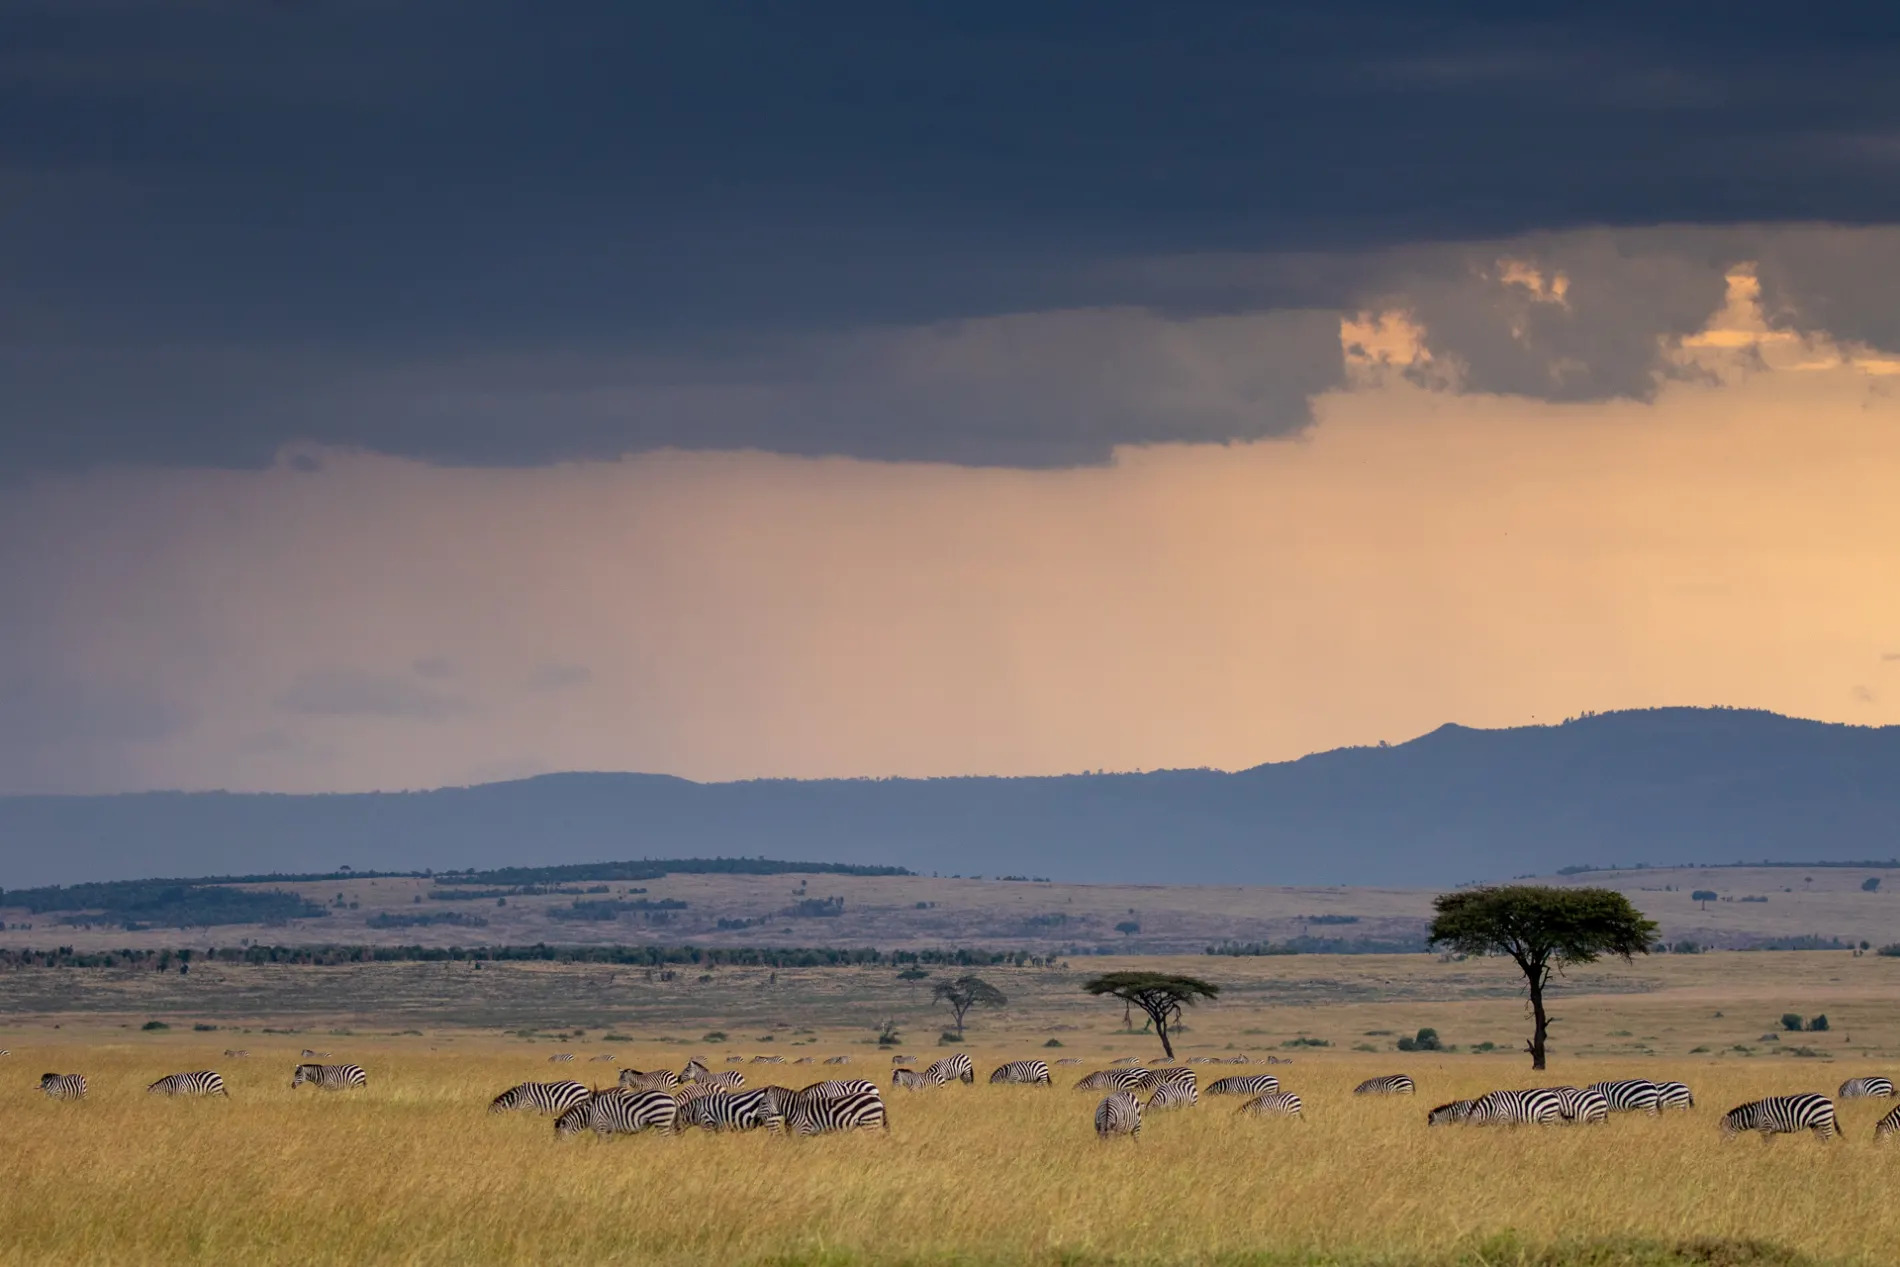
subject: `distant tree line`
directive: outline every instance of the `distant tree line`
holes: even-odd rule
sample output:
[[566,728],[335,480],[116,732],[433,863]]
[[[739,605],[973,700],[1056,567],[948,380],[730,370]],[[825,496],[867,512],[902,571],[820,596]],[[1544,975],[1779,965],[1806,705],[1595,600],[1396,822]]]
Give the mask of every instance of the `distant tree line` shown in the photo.
[[222,947],[204,951],[185,949],[125,949],[80,953],[70,946],[41,950],[0,949],[0,969],[153,967],[162,970],[173,965],[195,962],[237,966],[272,964],[320,966],[391,962],[550,962],[652,967],[675,965],[786,968],[925,965],[948,967],[1049,967],[1058,960],[1024,951],[946,950],[886,951],[870,948],[740,948],[688,946],[557,946],[539,945],[452,947],[343,945]]
[[619,861],[542,867],[514,867],[489,870],[435,873],[432,878],[437,885],[502,885],[557,884],[591,881],[644,881],[675,874],[720,874],[743,875],[814,874],[865,876],[910,876],[916,874],[904,867],[774,860],[762,858],[715,858]]
[[1301,935],[1281,942],[1263,941],[1241,942],[1232,940],[1208,946],[1205,954],[1244,957],[1307,954],[1351,955],[1356,954],[1400,954],[1423,953],[1429,949],[1424,937],[1410,939],[1332,938]]
[[154,927],[205,927],[218,925],[283,923],[291,919],[322,918],[329,912],[301,896],[282,890],[257,890],[217,885],[197,885],[163,881],[133,881],[10,891],[0,897],[0,905],[25,908],[33,914],[56,913],[64,924],[105,923],[132,930]]

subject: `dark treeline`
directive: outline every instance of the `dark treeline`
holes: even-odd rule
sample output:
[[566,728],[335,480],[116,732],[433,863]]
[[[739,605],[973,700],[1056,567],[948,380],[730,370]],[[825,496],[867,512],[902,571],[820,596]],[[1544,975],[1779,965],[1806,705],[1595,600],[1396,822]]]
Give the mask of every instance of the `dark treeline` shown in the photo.
[[539,867],[511,867],[483,871],[441,872],[432,877],[437,885],[544,885],[594,881],[637,881],[657,879],[671,874],[722,874],[745,875],[820,874],[863,876],[907,876],[915,874],[904,867],[772,860],[764,858],[652,859]]
[[0,899],[6,906],[23,907],[33,914],[60,913],[64,924],[97,923],[116,924],[129,931],[143,928],[285,923],[291,919],[324,918],[328,911],[298,895],[282,890],[257,890],[217,885],[202,885],[150,881],[85,884],[59,889],[14,890]]
[[210,963],[235,966],[274,964],[316,966],[404,962],[544,962],[652,967],[675,966],[800,968],[869,966],[1045,967],[1054,960],[1024,951],[948,950],[886,951],[870,948],[738,948],[686,946],[555,946],[539,945],[463,947],[331,945],[226,947],[200,951],[188,949],[124,949],[86,953],[65,946],[48,950],[0,949],[0,968],[148,968],[161,971]]
[[1344,955],[1361,954],[1406,954],[1427,952],[1429,947],[1424,938],[1387,940],[1367,938],[1346,939],[1299,936],[1278,943],[1267,941],[1244,942],[1228,941],[1206,947],[1206,955],[1244,957],[1308,954]]
[[1566,876],[1604,872],[1689,869],[1702,870],[1773,868],[1792,869],[1900,869],[1900,858],[1884,860],[1852,860],[1799,862],[1766,860],[1755,862],[1662,864],[1635,863],[1625,866],[1570,865],[1558,869],[1556,874]]

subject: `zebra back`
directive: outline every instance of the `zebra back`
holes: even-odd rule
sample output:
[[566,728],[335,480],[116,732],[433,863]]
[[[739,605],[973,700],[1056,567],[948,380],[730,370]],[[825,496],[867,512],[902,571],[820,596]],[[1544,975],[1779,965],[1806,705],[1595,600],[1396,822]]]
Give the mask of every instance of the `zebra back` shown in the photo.
[[702,1085],[733,1090],[743,1088],[745,1084],[745,1076],[736,1070],[721,1070],[704,1076],[698,1080]]
[[1150,1095],[1146,1103],[1146,1108],[1151,1111],[1192,1106],[1198,1102],[1198,1089],[1191,1083],[1168,1081],[1157,1086]]
[[935,1083],[918,1072],[900,1067],[893,1071],[892,1081],[893,1087],[915,1091],[927,1089],[934,1085],[941,1085],[941,1083]]
[[630,1134],[648,1130],[670,1135],[674,1130],[679,1116],[679,1106],[672,1096],[664,1092],[651,1090],[632,1090],[616,1087],[590,1096],[587,1100],[576,1104],[558,1117],[555,1124],[556,1134],[563,1136],[576,1134],[585,1129],[592,1129],[597,1135]]
[[706,1077],[710,1072],[709,1067],[696,1058],[689,1058],[679,1075],[680,1081],[688,1083],[698,1081]]
[[811,1084],[802,1089],[800,1093],[823,1098],[838,1098],[846,1096],[866,1094],[876,1095],[880,1094],[876,1085],[868,1080],[856,1079],[829,1080]]
[[1408,1095],[1416,1093],[1415,1081],[1407,1075],[1398,1074],[1371,1078],[1354,1087],[1354,1095]]
[[1882,1140],[1900,1130],[1900,1107],[1896,1107],[1880,1119],[1875,1128],[1875,1140]]
[[1607,1099],[1595,1090],[1566,1086],[1549,1089],[1558,1097],[1559,1116],[1568,1123],[1597,1124],[1607,1122],[1610,1110]]
[[849,1063],[850,1057],[839,1055],[825,1058],[821,1063],[828,1065],[841,1065]]
[[998,1067],[989,1078],[990,1084],[1051,1085],[1052,1081],[1048,1065],[1041,1059],[1009,1062]]
[[1463,1123],[1470,1121],[1472,1112],[1476,1104],[1475,1100],[1466,1099],[1449,1102],[1436,1107],[1429,1111],[1427,1116],[1428,1126]]
[[558,1053],[546,1057],[549,1063],[561,1063],[572,1062],[575,1058],[575,1054],[570,1052]]
[[1131,1086],[1129,1075],[1134,1071],[1123,1069],[1111,1069],[1091,1072],[1076,1082],[1073,1089],[1083,1091],[1125,1089]]
[[1559,1098],[1551,1090],[1536,1088],[1520,1090],[1500,1090],[1487,1093],[1474,1103],[1469,1120],[1475,1123],[1521,1124],[1526,1123],[1547,1124],[1561,1117]]
[[553,1082],[525,1082],[505,1090],[490,1103],[489,1113],[498,1113],[527,1109],[542,1113],[560,1114],[591,1096],[591,1091],[578,1081],[565,1080]]
[[876,1128],[889,1129],[888,1117],[881,1097],[875,1090],[834,1097],[811,1095],[808,1090],[793,1093],[783,1118],[791,1131],[801,1136],[841,1131]]
[[237,1059],[247,1058],[251,1055],[247,1049],[225,1049],[223,1054],[226,1058]]
[[1659,1108],[1694,1108],[1694,1100],[1691,1090],[1686,1084],[1675,1081],[1657,1082],[1658,1100]]
[[1190,1068],[1176,1066],[1151,1069],[1146,1071],[1152,1080],[1152,1085],[1157,1086],[1171,1084],[1186,1085],[1191,1087],[1199,1085],[1196,1071]]
[[1613,1112],[1644,1112],[1653,1116],[1660,1114],[1660,1097],[1656,1084],[1648,1079],[1628,1079],[1594,1083],[1588,1088],[1603,1095]]
[[1279,1091],[1279,1080],[1274,1075],[1242,1075],[1217,1079],[1206,1088],[1207,1095],[1255,1095]]
[[207,1070],[168,1075],[149,1085],[146,1092],[177,1096],[229,1095],[224,1082],[218,1072]]
[[1292,1093],[1271,1093],[1258,1096],[1243,1103],[1236,1113],[1254,1116],[1302,1116],[1303,1105],[1300,1096]]
[[43,1075],[40,1084],[41,1091],[52,1100],[76,1100],[85,1098],[87,1087],[84,1075],[74,1074],[63,1075],[49,1072]]
[[1811,1129],[1819,1138],[1828,1139],[1839,1133],[1843,1136],[1832,1101],[1814,1092],[1787,1096],[1771,1097],[1743,1104],[1731,1110],[1723,1118],[1722,1129],[1725,1136],[1754,1130],[1763,1134],[1794,1133]]
[[935,1062],[926,1069],[925,1076],[934,1080],[940,1085],[946,1084],[953,1079],[961,1081],[966,1084],[973,1084],[975,1079],[974,1069],[968,1054],[958,1052]]
[[1837,1099],[1870,1098],[1891,1098],[1895,1095],[1894,1084],[1888,1078],[1875,1076],[1849,1079],[1841,1084],[1837,1094]]
[[622,1068],[619,1073],[617,1085],[621,1087],[648,1090],[670,1091],[679,1085],[679,1078],[670,1070],[660,1070],[645,1072],[630,1068]]
[[312,1063],[298,1064],[293,1074],[292,1088],[307,1084],[329,1090],[338,1090],[367,1087],[366,1071],[360,1066],[354,1064],[324,1065]]
[[774,1133],[784,1130],[784,1119],[771,1104],[762,1089],[735,1094],[719,1091],[707,1092],[681,1104],[678,1121],[680,1126],[694,1126],[711,1131],[766,1129]]
[[1098,1138],[1105,1139],[1117,1136],[1138,1137],[1142,1122],[1142,1107],[1140,1101],[1131,1093],[1125,1090],[1118,1090],[1101,1101],[1094,1116],[1094,1125]]

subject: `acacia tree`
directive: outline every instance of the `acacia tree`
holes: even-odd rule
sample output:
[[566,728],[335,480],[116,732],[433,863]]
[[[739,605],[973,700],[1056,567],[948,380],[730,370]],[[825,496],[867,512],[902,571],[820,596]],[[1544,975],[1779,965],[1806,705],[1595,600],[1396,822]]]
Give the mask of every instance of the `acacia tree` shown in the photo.
[[1430,931],[1430,942],[1469,955],[1505,954],[1514,960],[1526,977],[1535,1031],[1526,1045],[1536,1071],[1545,1068],[1548,1020],[1543,993],[1553,971],[1561,974],[1568,966],[1593,962],[1606,953],[1622,957],[1627,963],[1635,953],[1647,953],[1658,926],[1637,911],[1623,894],[1612,890],[1539,886],[1489,886],[1441,895],[1433,901],[1437,914]]
[[972,1007],[981,1006],[1000,1008],[1007,1005],[1007,999],[1003,992],[976,975],[967,975],[951,981],[939,981],[933,990],[933,999],[944,1003],[952,1009],[958,1037],[962,1036],[964,1029],[964,1016]]
[[1214,1000],[1220,992],[1220,986],[1196,978],[1151,972],[1130,971],[1106,974],[1088,981],[1083,989],[1091,995],[1114,997],[1124,1002],[1125,1007],[1139,1008],[1149,1017],[1162,1044],[1166,1058],[1172,1060],[1174,1056],[1170,1039],[1170,1027],[1179,1021],[1184,1007],[1203,999]]

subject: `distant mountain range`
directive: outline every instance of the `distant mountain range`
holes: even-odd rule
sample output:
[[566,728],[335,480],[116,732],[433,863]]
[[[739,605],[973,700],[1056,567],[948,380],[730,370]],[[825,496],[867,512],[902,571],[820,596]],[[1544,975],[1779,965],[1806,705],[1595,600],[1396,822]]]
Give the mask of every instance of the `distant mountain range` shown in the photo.
[[0,884],[8,888],[99,879],[328,870],[490,867],[653,857],[759,856],[901,866],[926,874],[1025,875],[1098,882],[1430,886],[1553,872],[1562,866],[1884,859],[1900,854],[1900,727],[1848,727],[1747,710],[1672,708],[1596,715],[1554,726],[1480,730],[1449,724],[1402,745],[1342,749],[1232,773],[1207,770],[1021,778],[759,781],[705,784],[650,774],[573,773],[425,792],[312,795],[185,793],[0,797]]

